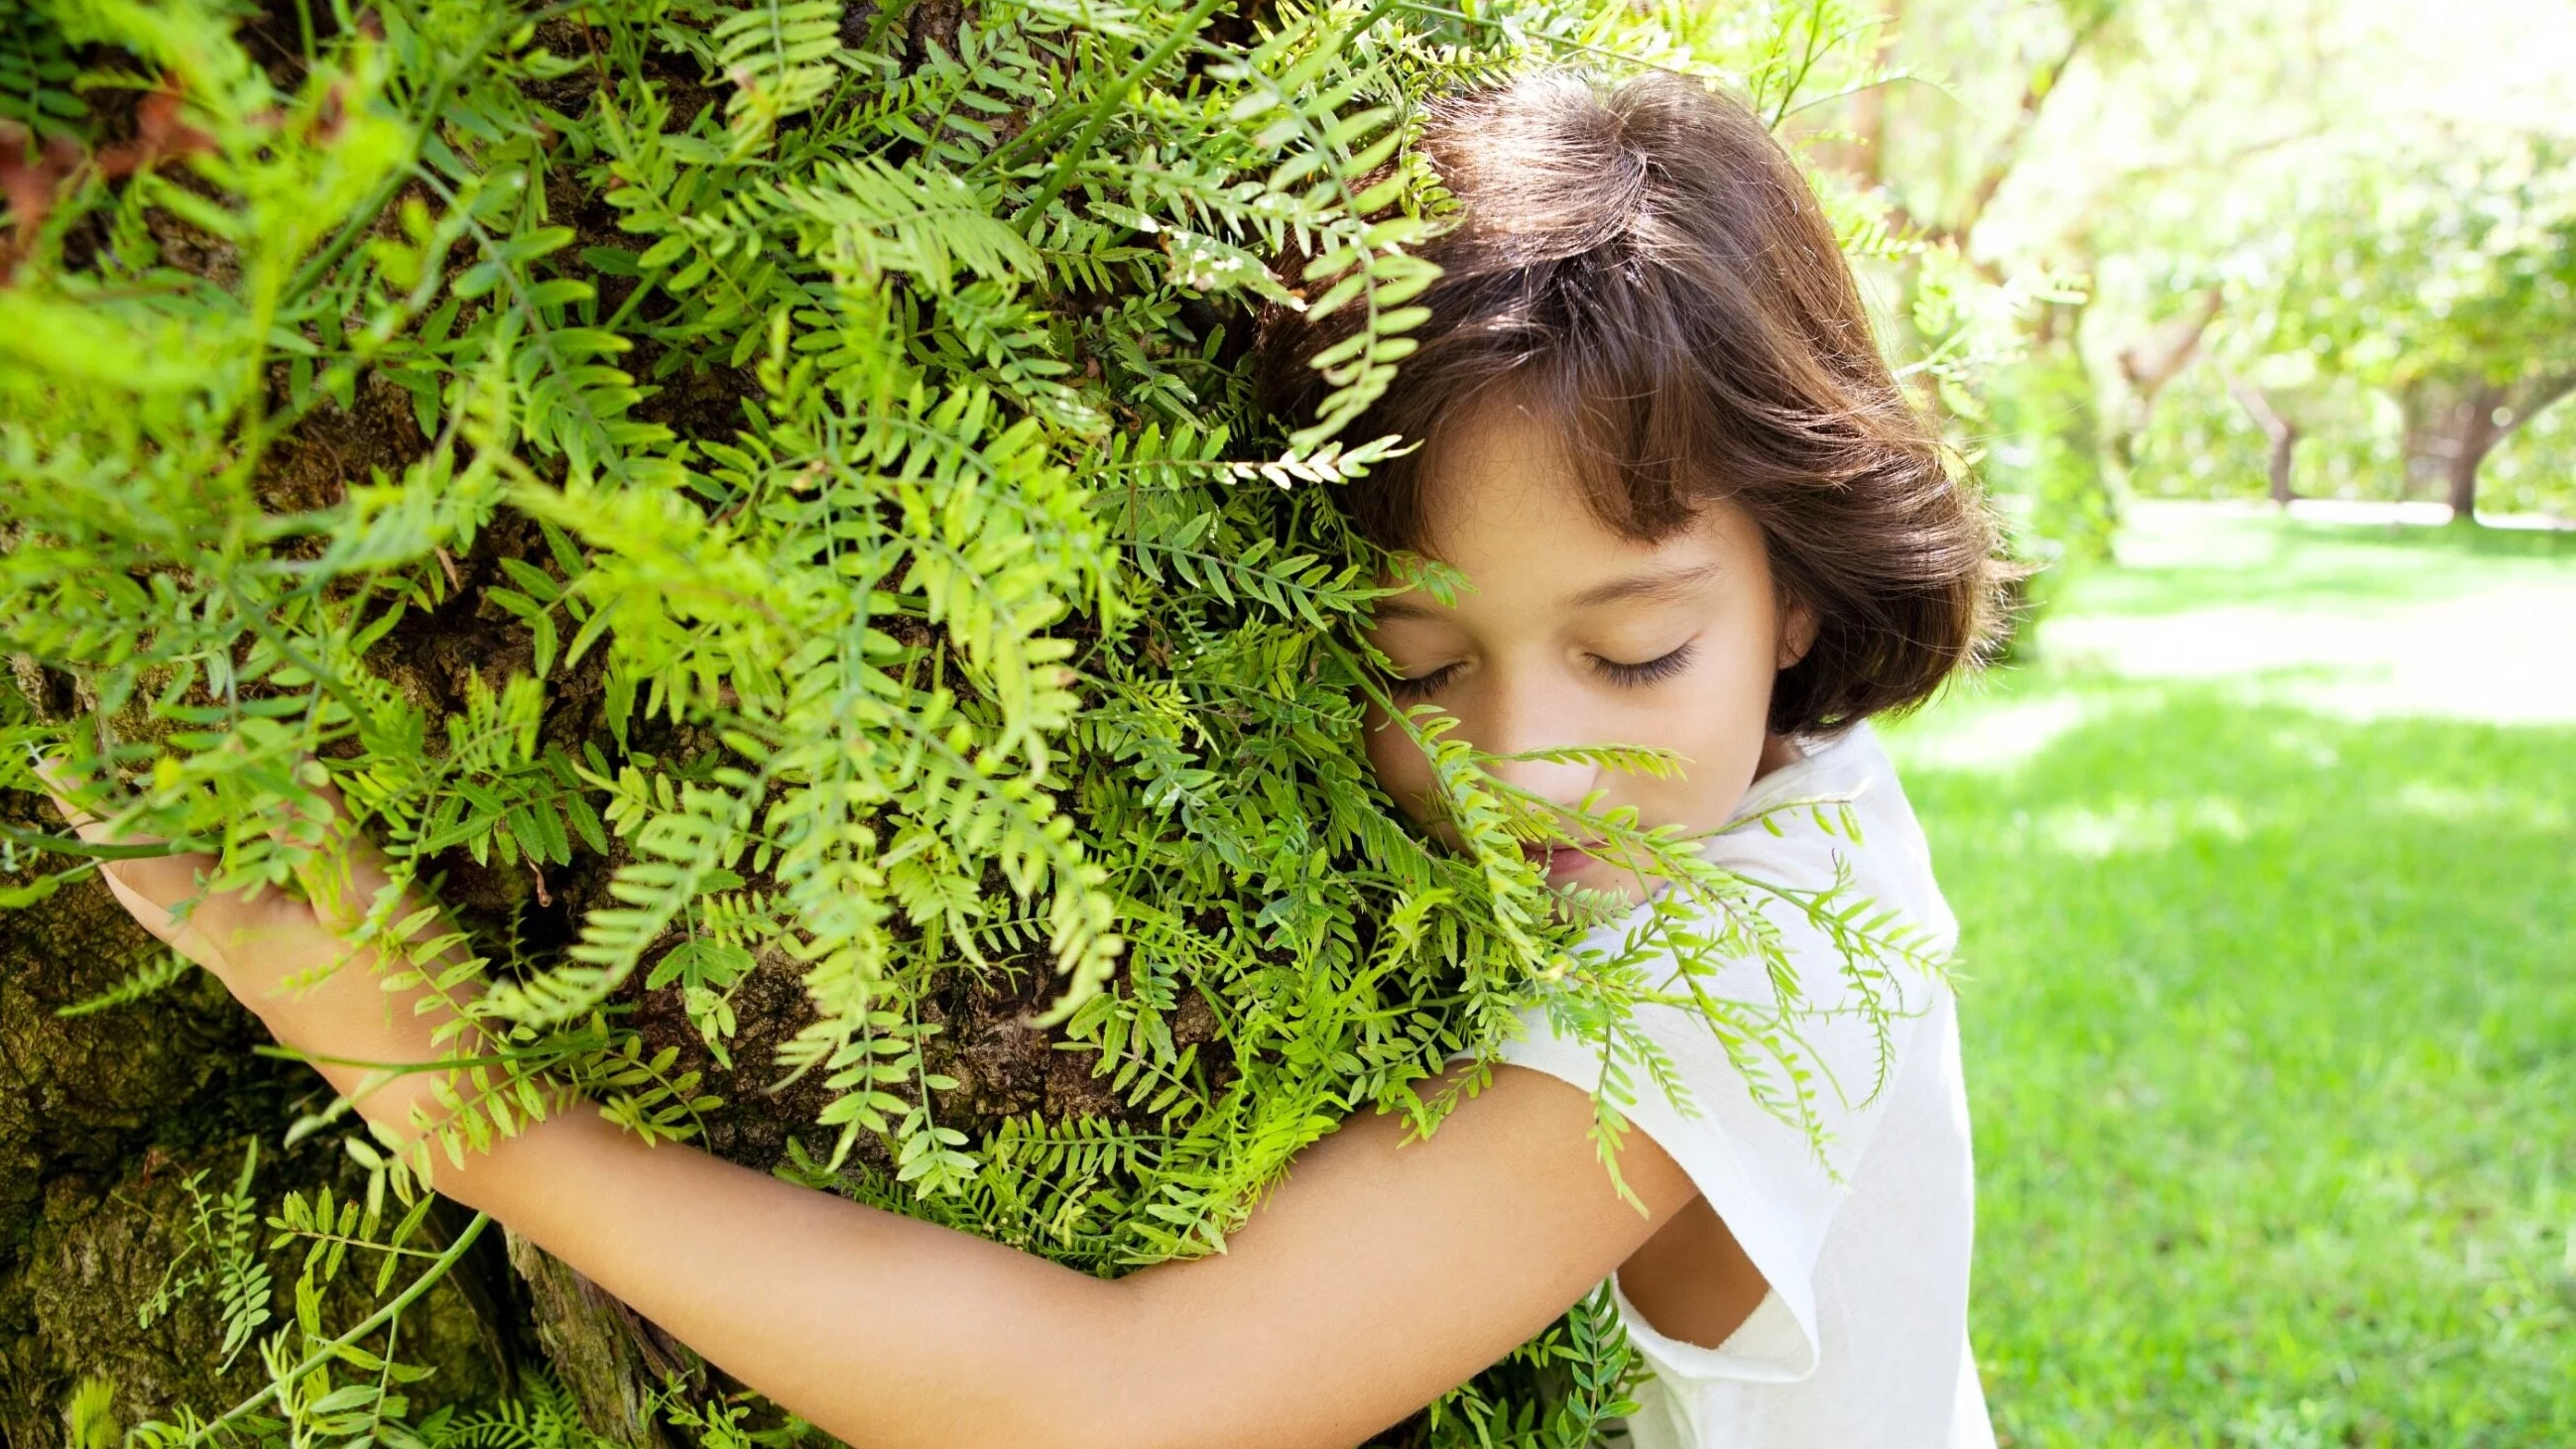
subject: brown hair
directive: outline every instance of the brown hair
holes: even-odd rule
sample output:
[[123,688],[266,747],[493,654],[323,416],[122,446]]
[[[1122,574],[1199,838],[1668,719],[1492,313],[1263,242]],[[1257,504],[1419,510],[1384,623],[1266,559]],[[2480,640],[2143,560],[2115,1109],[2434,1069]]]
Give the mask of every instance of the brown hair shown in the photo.
[[[1389,548],[1420,548],[1424,533],[1420,460],[1472,403],[1505,395],[1564,428],[1570,462],[1592,512],[1620,535],[1652,542],[1683,528],[1704,500],[1733,499],[1759,524],[1783,595],[1813,611],[1816,641],[1775,683],[1769,727],[1777,733],[1832,734],[1871,714],[1920,703],[1984,643],[1999,575],[1994,525],[1975,494],[1947,469],[1937,436],[1908,403],[1877,348],[1856,285],[1818,200],[1790,158],[1747,107],[1680,77],[1652,73],[1612,86],[1553,71],[1435,101],[1419,144],[1463,210],[1422,252],[1443,271],[1417,301],[1429,310],[1391,388],[1344,436],[1404,435],[1425,445],[1344,489],[1343,504],[1361,535]],[[1263,316],[1259,365],[1264,402],[1282,418],[1309,418],[1325,388],[1306,358],[1350,333],[1358,307],[1316,322],[1277,306]]]

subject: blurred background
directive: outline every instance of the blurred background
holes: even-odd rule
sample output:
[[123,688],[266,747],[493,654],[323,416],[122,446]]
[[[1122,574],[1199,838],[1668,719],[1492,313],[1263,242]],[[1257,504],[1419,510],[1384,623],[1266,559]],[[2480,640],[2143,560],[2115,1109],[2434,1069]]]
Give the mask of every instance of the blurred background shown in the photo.
[[1963,1013],[1982,1182],[1974,1332],[2007,1445],[2576,1446],[2576,397],[2576,6],[2539,0],[2128,0],[1901,0],[1859,46],[1873,61],[1789,117],[1862,231],[1885,228],[1865,281],[1923,396],[1982,467],[2039,574],[2011,658],[1890,734],[1963,924]]

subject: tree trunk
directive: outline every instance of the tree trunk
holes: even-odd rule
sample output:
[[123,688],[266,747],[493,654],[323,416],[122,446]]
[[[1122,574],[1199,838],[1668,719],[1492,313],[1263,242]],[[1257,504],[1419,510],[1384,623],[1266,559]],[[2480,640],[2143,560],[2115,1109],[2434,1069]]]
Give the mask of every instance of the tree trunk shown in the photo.
[[2529,378],[2509,389],[2483,388],[2478,412],[2464,420],[2464,439],[2473,428],[2476,447],[2472,454],[2465,443],[2452,465],[2450,494],[2454,520],[2473,522],[2478,472],[2486,456],[2512,432],[2572,392],[2576,392],[2576,372]]
[[2488,385],[2474,388],[2456,405],[2446,469],[2447,495],[2453,522],[2463,524],[2474,523],[2478,471],[2484,459],[2505,432],[2495,418],[2504,400],[2504,389]]
[[2296,426],[2285,423],[2271,434],[2268,467],[2269,500],[2284,510],[2297,497],[2291,484],[2295,449],[2301,435]]
[[702,1387],[708,1367],[691,1351],[573,1269],[513,1231],[506,1233],[508,1260],[531,1287],[538,1341],[593,1433],[642,1449],[671,1449],[681,1442],[651,1407],[649,1393],[674,1372]]
[[[211,1200],[233,1186],[248,1138],[260,1141],[254,1189],[264,1214],[291,1188],[357,1190],[364,1177],[327,1134],[279,1150],[277,1134],[296,1108],[317,1108],[319,1080],[305,1066],[251,1055],[266,1034],[213,977],[194,969],[150,1000],[69,1018],[54,1014],[160,960],[164,953],[93,876],[30,908],[0,911],[0,1445],[76,1444],[66,1404],[84,1381],[106,1381],[106,1416],[120,1426],[173,1417],[183,1403],[209,1415],[227,1409],[265,1384],[256,1349],[246,1347],[224,1368],[215,1294],[200,1290],[163,1315],[145,1312],[174,1263],[204,1265],[204,1253],[183,1257],[196,1208],[185,1181],[203,1169],[198,1193]],[[437,1371],[420,1389],[465,1400],[508,1385],[526,1351],[508,1329],[516,1296],[495,1242],[478,1248],[406,1316],[396,1355]],[[265,1255],[273,1287],[267,1333],[293,1321],[300,1246]],[[346,1326],[364,1315],[359,1290],[374,1264],[361,1258],[345,1269],[325,1300],[326,1321]],[[60,822],[19,795],[0,808],[20,828],[60,829]],[[24,885],[30,877],[0,874],[0,884]],[[460,1215],[432,1220],[452,1232]]]
[[2439,477],[2455,522],[2474,523],[2480,470],[2486,457],[2518,428],[2576,390],[2576,372],[2533,376],[2508,386],[2481,381],[2414,379],[2399,393],[2405,423],[2402,447],[2406,469],[2399,496],[2411,496],[2418,477]]
[[[251,1055],[268,1038],[259,1023],[201,971],[148,1001],[66,1020],[51,1014],[124,978],[162,952],[93,876],[30,909],[0,910],[0,1449],[65,1443],[64,1402],[85,1378],[110,1379],[117,1423],[225,1410],[262,1385],[257,1354],[247,1349],[219,1372],[221,1332],[210,1291],[141,1329],[137,1316],[182,1248],[190,1201],[180,1183],[201,1167],[208,1196],[230,1188],[247,1137],[260,1139],[260,1212],[274,1212],[284,1190],[331,1181],[344,1193],[364,1179],[327,1133],[282,1154],[273,1147],[287,1122],[330,1101],[329,1087],[305,1065]],[[546,1364],[593,1434],[648,1449],[691,1442],[652,1411],[653,1396],[675,1372],[698,1394],[741,1387],[566,1265],[515,1235],[492,1230],[440,1287],[404,1314],[397,1357],[438,1371],[413,1391],[413,1404],[460,1402],[515,1388],[520,1368]],[[714,1061],[687,1012],[680,984],[645,991],[640,970],[614,996],[652,1052],[668,1045],[724,1104],[705,1115],[699,1146],[762,1171],[787,1163],[790,1138],[828,1148],[831,1132],[813,1125],[829,1094],[818,1071],[783,1092],[774,1053],[812,1017],[798,965],[764,960],[733,994],[740,1025],[727,1066]],[[941,1026],[927,1066],[959,1084],[939,1097],[939,1120],[976,1136],[1014,1115],[1129,1117],[1136,1111],[1090,1071],[1091,1056],[1054,1050],[1057,1037],[1021,1024],[1053,997],[1052,973],[1038,968],[1010,987],[962,980],[924,1012]],[[530,668],[524,631],[482,597],[506,579],[503,558],[542,565],[547,549],[533,521],[504,512],[450,566],[456,593],[439,609],[416,611],[380,643],[369,662],[409,697],[443,702],[432,714],[461,714],[471,680],[495,681]],[[396,475],[425,448],[404,391],[370,372],[347,411],[327,404],[268,450],[258,487],[279,509],[327,506],[374,467]],[[608,854],[546,871],[479,864],[459,848],[436,858],[445,905],[488,942],[523,918],[522,944],[539,951],[569,942],[624,857],[619,840]],[[544,736],[570,749],[601,734],[603,650],[557,671]],[[921,0],[907,7],[916,65],[932,47],[950,52],[973,7],[958,0]],[[724,377],[674,378],[655,406],[734,411]],[[47,719],[74,708],[29,661],[14,680]],[[275,1326],[291,1321],[300,1247],[273,1260]],[[63,829],[48,806],[0,795],[0,817],[47,834]],[[373,1274],[367,1261],[342,1276],[325,1321],[346,1326],[366,1314],[344,1300]],[[1223,1058],[1205,1006],[1174,1018],[1175,1036]],[[862,1139],[854,1158],[891,1179],[896,1165],[880,1143]],[[233,264],[228,251],[172,246],[216,269]],[[637,723],[638,744],[680,750],[686,738],[653,740],[650,720]],[[454,1227],[465,1217],[444,1203],[431,1221]],[[682,938],[677,930],[647,953],[647,961]]]
[[2297,496],[2292,485],[2295,450],[2302,434],[2296,423],[2283,413],[2272,397],[2258,385],[2236,379],[2230,381],[2230,389],[2264,433],[2269,443],[2268,472],[2268,496],[2274,504],[2285,509]]

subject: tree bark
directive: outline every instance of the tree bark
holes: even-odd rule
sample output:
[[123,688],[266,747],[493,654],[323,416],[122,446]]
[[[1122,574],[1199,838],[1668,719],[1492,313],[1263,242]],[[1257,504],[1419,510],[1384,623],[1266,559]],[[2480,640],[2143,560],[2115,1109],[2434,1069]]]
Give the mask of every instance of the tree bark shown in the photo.
[[2447,498],[2454,523],[2474,523],[2479,468],[2504,431],[2495,418],[2504,400],[2504,390],[2487,384],[2474,388],[2456,405],[2447,470]]
[[530,1287],[538,1340],[592,1432],[638,1449],[675,1449],[681,1442],[652,1408],[650,1393],[674,1373],[702,1389],[710,1370],[702,1359],[576,1271],[514,1232],[505,1232],[509,1261]]
[[[149,966],[164,952],[91,877],[31,907],[0,912],[0,1444],[33,1447],[74,1442],[65,1403],[85,1380],[110,1384],[109,1417],[121,1426],[175,1417],[180,1405],[218,1414],[265,1383],[256,1349],[246,1347],[225,1367],[213,1292],[201,1290],[163,1315],[144,1312],[173,1265],[204,1264],[204,1254],[185,1256],[196,1205],[184,1182],[203,1169],[198,1192],[210,1200],[232,1187],[250,1137],[261,1142],[253,1188],[264,1214],[291,1188],[358,1191],[363,1177],[327,1135],[279,1150],[277,1132],[296,1110],[319,1107],[319,1079],[301,1065],[251,1055],[265,1033],[211,976],[194,970],[149,1000],[66,1019],[55,1013]],[[415,1392],[469,1401],[509,1384],[526,1352],[508,1328],[514,1294],[497,1254],[475,1253],[406,1315],[395,1356],[436,1370]],[[273,1286],[267,1333],[293,1321],[300,1245],[264,1255]],[[364,1316],[360,1290],[375,1264],[356,1257],[325,1296],[326,1322],[347,1325]],[[57,830],[61,823],[18,796],[0,807],[22,829]],[[0,883],[23,886],[30,877],[0,874]]]

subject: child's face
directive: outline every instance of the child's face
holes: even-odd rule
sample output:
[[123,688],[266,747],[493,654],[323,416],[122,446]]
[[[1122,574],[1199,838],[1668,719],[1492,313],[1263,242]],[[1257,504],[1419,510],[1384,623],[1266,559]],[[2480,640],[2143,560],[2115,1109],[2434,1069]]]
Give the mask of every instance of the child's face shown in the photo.
[[[1754,777],[1791,756],[1765,726],[1774,675],[1801,655],[1813,633],[1803,611],[1781,607],[1758,528],[1736,504],[1705,505],[1690,527],[1652,546],[1621,538],[1589,513],[1551,434],[1518,407],[1486,405],[1424,464],[1429,551],[1466,576],[1452,608],[1416,589],[1378,602],[1374,641],[1403,678],[1390,692],[1399,706],[1432,702],[1460,721],[1452,735],[1495,755],[1574,745],[1652,745],[1682,756],[1682,774],[1664,779],[1582,763],[1502,762],[1492,772],[1514,784],[1569,806],[1600,789],[1605,809],[1633,804],[1644,827],[1673,823],[1701,831],[1722,826]],[[1443,833],[1430,767],[1410,738],[1372,704],[1366,746],[1379,780],[1405,809]],[[1544,862],[1550,881],[1642,898],[1646,885],[1633,870],[1561,847]]]

